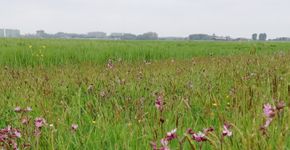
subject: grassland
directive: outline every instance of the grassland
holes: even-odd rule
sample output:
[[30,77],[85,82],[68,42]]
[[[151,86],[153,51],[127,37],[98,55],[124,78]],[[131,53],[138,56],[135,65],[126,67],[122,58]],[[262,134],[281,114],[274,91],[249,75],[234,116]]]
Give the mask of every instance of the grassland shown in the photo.
[[[203,149],[230,149],[241,150],[258,149],[262,150],[281,149],[286,149],[290,147],[290,135],[289,131],[290,115],[289,111],[290,91],[290,43],[266,42],[205,42],[133,41],[94,41],[72,40],[36,40],[14,39],[0,39],[0,129],[10,125],[20,130],[22,135],[17,141],[19,146],[25,143],[30,145],[27,149],[147,149],[151,149],[150,142],[155,140],[160,148],[160,139],[164,137],[168,131],[177,128],[178,139],[182,137],[187,129],[191,128],[195,131],[201,131],[207,127],[214,127],[213,133],[208,136],[209,140],[203,143]],[[267,134],[263,134],[260,128],[264,123],[266,119],[263,113],[263,104],[268,103],[274,105],[279,101],[286,101],[286,107],[277,113],[267,130]],[[41,135],[36,137],[34,121],[35,117],[43,117],[47,122],[41,129]],[[220,140],[224,122],[231,123],[233,135]],[[162,112],[155,107],[156,95],[163,95],[165,104]],[[176,138],[169,143],[170,149],[180,149],[180,144]],[[14,112],[17,105],[21,108],[32,107],[32,112]],[[184,142],[183,149],[192,149],[189,142]],[[200,144],[192,140],[192,145],[198,150]],[[108,59],[112,59],[112,69],[107,66]],[[24,117],[31,121],[26,124],[21,123]],[[71,129],[72,124],[78,124],[76,131]]]

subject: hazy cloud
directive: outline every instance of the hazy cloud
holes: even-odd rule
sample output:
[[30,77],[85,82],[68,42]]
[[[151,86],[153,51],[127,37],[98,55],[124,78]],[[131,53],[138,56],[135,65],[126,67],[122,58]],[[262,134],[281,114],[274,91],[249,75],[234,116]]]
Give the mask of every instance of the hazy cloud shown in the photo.
[[150,31],[156,31],[162,36],[186,36],[191,33],[206,33],[210,34],[215,33],[219,35],[231,35],[235,37],[243,36],[248,37],[254,32],[266,32],[270,37],[283,36],[290,36],[290,19],[286,18],[290,16],[290,1],[288,0],[24,0],[0,0],[1,5],[0,14],[0,28],[19,28],[23,33],[32,32],[39,29],[43,29],[50,33],[54,33],[59,31],[70,32],[85,33],[89,31],[120,32],[130,32],[135,34]]

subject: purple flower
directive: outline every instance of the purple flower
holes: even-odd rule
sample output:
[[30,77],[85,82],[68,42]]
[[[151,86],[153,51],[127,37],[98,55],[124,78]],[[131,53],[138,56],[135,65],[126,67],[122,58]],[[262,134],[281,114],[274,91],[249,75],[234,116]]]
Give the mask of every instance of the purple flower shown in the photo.
[[229,130],[231,127],[231,125],[226,123],[225,123],[223,127],[224,128],[222,134],[224,136],[232,136],[232,132]]
[[164,103],[163,96],[161,95],[159,95],[156,100],[155,103],[156,108],[161,111],[163,110]]
[[[15,128],[10,127],[12,126],[7,126],[6,128],[2,129],[0,129],[0,146],[3,146],[3,144],[4,144],[9,147],[3,147],[5,148],[3,149],[9,148],[7,149],[12,149],[17,150],[18,148],[16,139],[21,138],[21,134],[19,130]],[[4,148],[2,147],[0,147],[2,148]]]
[[38,128],[42,128],[41,127],[46,124],[46,122],[44,118],[38,117],[37,119],[36,117],[34,124],[35,122],[35,126]]
[[168,141],[170,141],[176,138],[177,138],[176,129],[175,127],[175,129],[171,130],[173,131],[167,132],[166,139]]
[[268,103],[266,104],[264,104],[263,109],[264,113],[267,118],[273,118],[275,115],[275,111],[274,107],[273,107]]
[[207,141],[207,139],[204,133],[202,132],[197,132],[199,133],[194,133],[192,137],[193,137],[193,139],[197,142],[202,142]]

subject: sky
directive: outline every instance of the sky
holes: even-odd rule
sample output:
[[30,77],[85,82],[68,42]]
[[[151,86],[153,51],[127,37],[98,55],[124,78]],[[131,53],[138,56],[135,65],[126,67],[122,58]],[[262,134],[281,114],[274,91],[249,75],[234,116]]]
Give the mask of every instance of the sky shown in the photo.
[[42,29],[49,33],[63,32],[76,33],[86,33],[92,31],[101,31],[109,33],[116,32],[122,32],[138,34],[151,31],[157,32],[161,36],[187,36],[194,33],[216,34],[221,36],[246,37],[250,38],[252,33],[267,33],[269,38],[282,37],[290,37],[290,0],[0,0],[0,28],[11,28],[20,29],[22,34],[29,33],[35,33],[36,30]]

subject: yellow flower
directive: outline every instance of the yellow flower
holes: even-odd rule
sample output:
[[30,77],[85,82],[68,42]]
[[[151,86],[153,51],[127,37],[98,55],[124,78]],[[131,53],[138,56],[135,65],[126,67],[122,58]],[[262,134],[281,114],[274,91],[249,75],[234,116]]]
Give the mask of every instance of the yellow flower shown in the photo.
[[92,123],[95,124],[96,124],[96,121],[93,120]]
[[212,105],[216,107],[217,105],[217,103],[213,103]]
[[30,50],[32,47],[32,45],[29,45]]

